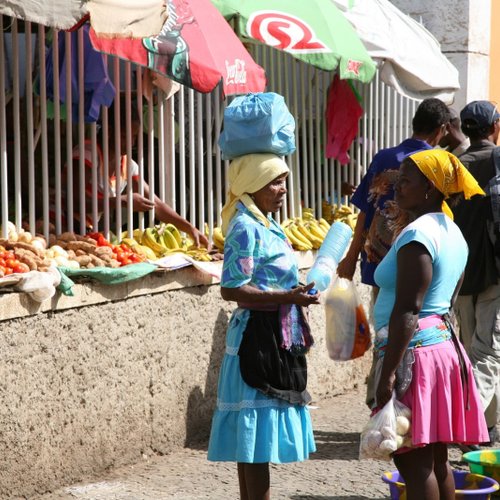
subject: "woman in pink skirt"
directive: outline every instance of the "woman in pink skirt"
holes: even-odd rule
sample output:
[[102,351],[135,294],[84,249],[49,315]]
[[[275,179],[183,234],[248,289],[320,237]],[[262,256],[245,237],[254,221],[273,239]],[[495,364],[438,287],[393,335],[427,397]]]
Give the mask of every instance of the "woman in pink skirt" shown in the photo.
[[376,349],[379,356],[378,383],[376,393],[377,407],[381,409],[389,400],[395,389],[398,398],[412,410],[412,447],[399,449],[394,455],[395,464],[405,480],[408,500],[451,500],[455,498],[453,477],[448,460],[447,444],[472,444],[485,442],[489,439],[483,411],[477,392],[469,360],[453,332],[447,314],[460,287],[468,253],[467,245],[460,231],[452,220],[451,211],[444,200],[457,193],[463,193],[466,199],[472,196],[484,194],[475,180],[456,157],[443,150],[428,150],[413,154],[403,161],[395,188],[395,199],[399,207],[411,213],[413,221],[399,234],[388,253],[376,269],[375,278],[380,290],[374,310],[377,334]]

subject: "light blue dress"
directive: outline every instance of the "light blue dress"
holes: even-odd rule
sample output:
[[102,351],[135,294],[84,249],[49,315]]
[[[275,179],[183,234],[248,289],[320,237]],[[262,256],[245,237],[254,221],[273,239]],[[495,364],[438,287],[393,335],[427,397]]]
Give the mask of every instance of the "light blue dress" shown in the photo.
[[[250,310],[237,308],[231,318],[226,337],[226,348],[219,376],[217,404],[213,419],[208,451],[208,461],[232,461],[248,463],[284,463],[305,460],[315,449],[311,420],[308,407],[294,406],[282,400],[269,397],[244,383],[240,373],[238,351],[249,316]],[[248,284],[263,290],[287,290],[298,284],[298,266],[292,249],[279,225],[273,219],[269,229],[257,220],[240,202],[237,213],[232,220],[227,232],[225,243],[223,272],[221,282],[222,287],[235,288]]]

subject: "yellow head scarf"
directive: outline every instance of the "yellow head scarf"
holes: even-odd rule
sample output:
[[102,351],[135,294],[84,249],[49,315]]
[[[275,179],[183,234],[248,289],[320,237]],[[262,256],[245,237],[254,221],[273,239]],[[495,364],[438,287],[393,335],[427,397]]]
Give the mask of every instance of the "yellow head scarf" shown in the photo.
[[[419,169],[434,185],[443,194],[446,200],[451,194],[463,192],[465,199],[469,199],[476,194],[485,195],[484,191],[480,187],[475,179],[457,157],[445,150],[438,149],[424,150],[408,156],[416,164]],[[447,203],[443,200],[442,209],[444,213],[453,219],[453,215]]]
[[261,212],[249,195],[256,192],[281,175],[289,172],[289,169],[285,162],[278,156],[273,154],[248,154],[237,158],[232,161],[229,167],[229,190],[226,203],[222,210],[222,231],[225,235],[230,221],[235,214],[237,201],[241,201],[255,217],[268,228],[270,223],[266,215]]

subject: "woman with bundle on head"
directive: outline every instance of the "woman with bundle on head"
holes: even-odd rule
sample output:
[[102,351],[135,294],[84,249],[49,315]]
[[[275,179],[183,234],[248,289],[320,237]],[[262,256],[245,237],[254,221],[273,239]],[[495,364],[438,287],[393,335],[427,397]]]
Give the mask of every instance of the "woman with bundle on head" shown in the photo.
[[408,500],[450,500],[455,498],[453,475],[448,460],[447,445],[451,443],[462,444],[482,443],[488,440],[488,434],[470,363],[465,352],[453,332],[448,313],[461,285],[468,252],[466,243],[459,229],[453,221],[450,209],[444,200],[461,192],[466,199],[484,193],[467,170],[455,156],[443,150],[434,150],[416,152],[403,160],[395,188],[395,199],[400,208],[410,212],[413,221],[396,238],[390,250],[376,270],[375,279],[380,290],[374,309],[376,328],[376,348],[379,360],[376,396],[377,408],[382,407],[390,400],[394,389],[399,400],[412,410],[412,446],[398,449],[393,456],[396,466],[405,479]]
[[305,355],[312,342],[308,324],[306,306],[319,303],[319,294],[308,294],[315,284],[299,285],[298,267],[293,250],[282,229],[269,215],[281,209],[287,191],[286,180],[289,170],[285,162],[275,154],[249,154],[237,158],[230,164],[228,200],[222,211],[222,229],[225,234],[224,264],[221,282],[221,293],[225,300],[238,302],[238,306],[231,318],[226,337],[226,347],[219,378],[217,405],[213,419],[207,459],[214,461],[234,461],[238,463],[238,474],[241,500],[264,500],[270,498],[269,462],[282,463],[306,460],[315,447],[309,411],[307,407],[310,397],[306,390],[307,370]]

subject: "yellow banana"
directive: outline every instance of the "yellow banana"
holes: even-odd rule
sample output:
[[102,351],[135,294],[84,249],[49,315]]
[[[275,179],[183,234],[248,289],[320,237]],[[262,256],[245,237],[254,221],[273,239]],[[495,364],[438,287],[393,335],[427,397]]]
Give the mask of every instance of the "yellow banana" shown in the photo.
[[206,249],[202,248],[196,248],[192,249],[186,251],[187,254],[193,258],[193,259],[201,261],[211,261],[211,258]]
[[135,251],[149,260],[156,260],[157,256],[153,250],[149,247],[141,244],[137,244],[137,246],[133,247],[134,251]]
[[[139,245],[139,244],[135,239],[129,238],[125,236],[125,237],[122,238],[121,243],[123,243],[129,247],[132,248]],[[126,235],[126,232],[125,233]],[[123,233],[122,234],[123,236]]]
[[152,249],[156,256],[161,257],[165,253],[166,247],[158,242],[155,235],[155,229],[149,228],[144,231],[142,238],[142,244]]
[[311,233],[304,223],[300,222],[296,224],[297,227],[299,232],[311,243],[313,248],[316,249],[320,247],[322,242],[322,239],[318,238]]
[[177,242],[177,244],[180,248],[182,245],[182,237],[178,229],[174,224],[169,223],[165,225],[165,230],[170,231],[171,233],[174,237]]
[[[293,247],[298,250],[304,251],[312,249],[312,244],[309,242],[304,242],[304,239],[296,227],[291,225],[284,228],[285,233],[290,241]],[[300,235],[300,237],[296,235]]]
[[165,228],[164,229],[164,230],[160,238],[161,238],[163,244],[166,248],[167,249],[179,249],[180,247],[175,237],[172,232]]
[[309,221],[307,225],[308,228],[311,233],[316,237],[323,241],[326,235],[326,231],[321,227],[317,221],[313,219],[313,220]]
[[213,234],[212,236],[213,242],[219,251],[223,252],[224,248],[224,243],[225,239],[222,233],[222,231],[220,227],[215,227],[213,230]]
[[300,241],[302,242],[303,246],[308,247],[308,249],[312,249],[313,247],[312,243],[301,233],[297,225],[295,224],[294,224],[290,226],[290,230],[295,237]]
[[142,244],[143,230],[139,229],[135,229],[133,232],[133,238],[140,244]]
[[320,218],[318,221],[319,224],[321,228],[327,232],[330,228],[330,224],[323,218]]

